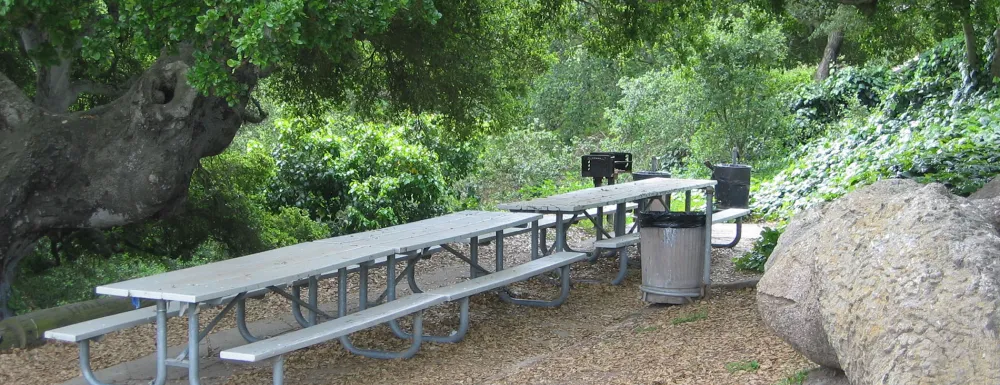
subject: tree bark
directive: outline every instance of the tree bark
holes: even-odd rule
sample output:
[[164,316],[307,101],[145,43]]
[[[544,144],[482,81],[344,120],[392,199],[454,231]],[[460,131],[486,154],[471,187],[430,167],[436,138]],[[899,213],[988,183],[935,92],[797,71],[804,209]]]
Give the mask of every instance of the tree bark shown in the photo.
[[966,53],[966,61],[970,71],[973,72],[980,71],[982,64],[978,52],[975,31],[971,18],[968,13],[968,11],[965,11],[962,16],[963,30],[965,39]]
[[993,32],[994,46],[994,50],[992,54],[991,62],[990,73],[994,79],[1000,78],[1000,26]]
[[822,60],[819,65],[815,76],[815,80],[820,82],[826,79],[830,76],[830,69],[833,63],[836,59],[838,55],[844,40],[844,33],[842,28],[837,28],[830,32]]
[[202,95],[187,83],[186,73],[193,60],[190,51],[158,59],[127,92],[112,103],[83,112],[59,113],[33,104],[16,85],[0,73],[0,230],[0,319],[10,316],[10,288],[18,263],[31,252],[36,241],[47,232],[56,229],[105,228],[162,216],[179,206],[186,196],[192,173],[200,158],[219,154],[229,145],[243,121],[240,108],[232,108],[221,98]]

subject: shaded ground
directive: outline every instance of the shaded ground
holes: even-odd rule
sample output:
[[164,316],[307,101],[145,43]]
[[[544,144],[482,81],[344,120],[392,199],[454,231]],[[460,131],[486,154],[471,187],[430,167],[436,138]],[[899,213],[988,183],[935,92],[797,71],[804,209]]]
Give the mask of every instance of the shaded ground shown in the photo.
[[[650,306],[639,299],[639,270],[634,266],[622,287],[606,284],[614,276],[615,262],[609,259],[591,265],[584,263],[573,266],[574,287],[568,303],[556,309],[539,309],[508,305],[492,295],[478,295],[471,300],[471,328],[465,340],[454,345],[425,344],[415,358],[402,361],[381,361],[349,355],[335,341],[289,355],[285,377],[288,384],[467,383],[519,383],[588,384],[623,383],[698,384],[773,384],[810,364],[760,324],[752,289],[733,291],[714,290],[710,299],[686,306]],[[57,384],[79,376],[76,346],[67,344],[50,344],[37,348],[0,355],[0,384]],[[147,325],[112,334],[94,346],[94,367],[98,370],[153,354],[153,326]],[[428,288],[456,282],[469,268],[454,258],[443,255],[418,264],[418,281]],[[201,381],[210,384],[270,384],[270,368],[215,362],[223,374]],[[730,258],[740,250],[716,250],[713,254],[713,282],[731,282],[754,278],[753,274],[734,272]],[[457,328],[457,305],[448,305],[429,310],[424,324],[430,333],[443,334]],[[288,316],[288,304],[274,295],[248,304],[248,317],[251,321]],[[353,335],[356,344],[365,347],[404,347],[384,326]],[[523,295],[546,297],[557,292],[552,280],[542,279],[516,285],[514,291]],[[512,265],[527,260],[527,237],[510,238],[505,246]],[[170,345],[175,346],[185,343],[185,320],[177,317],[170,322]],[[753,372],[737,371],[731,374],[725,364],[756,361],[760,367]],[[334,302],[335,281],[330,281],[321,287],[321,302]],[[185,383],[183,369],[171,369],[171,383]],[[481,265],[492,266],[492,249],[482,249]],[[575,244],[585,248],[586,233],[574,231]],[[700,320],[674,325],[675,320],[693,315]],[[203,324],[219,310],[202,312]],[[232,320],[227,318],[218,330],[233,328]],[[385,276],[375,276],[375,286],[381,286]],[[123,383],[142,383],[149,380],[135,379]],[[107,376],[111,371],[98,372],[98,376]],[[738,248],[747,248],[750,242],[745,241]]]

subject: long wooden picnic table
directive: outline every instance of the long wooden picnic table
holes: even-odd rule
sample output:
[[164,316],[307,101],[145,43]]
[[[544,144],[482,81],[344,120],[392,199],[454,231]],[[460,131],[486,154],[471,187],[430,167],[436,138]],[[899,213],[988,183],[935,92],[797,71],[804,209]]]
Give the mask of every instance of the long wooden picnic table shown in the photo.
[[[161,385],[165,382],[167,365],[189,368],[189,383],[198,384],[198,343],[235,303],[244,301],[246,293],[261,289],[273,291],[308,309],[313,313],[322,313],[316,307],[314,294],[310,304],[282,291],[282,287],[308,278],[312,295],[318,278],[332,271],[340,271],[341,280],[347,268],[353,265],[369,263],[381,257],[387,257],[391,267],[394,255],[417,251],[427,247],[472,240],[481,235],[494,234],[501,238],[503,229],[537,222],[542,216],[538,214],[476,211],[465,211],[391,227],[304,243],[204,265],[97,287],[96,293],[116,296],[151,299],[157,301],[157,376],[154,384]],[[189,319],[188,349],[176,359],[168,360],[166,356],[166,301],[176,301],[186,306]],[[201,331],[197,315],[198,303],[220,303],[230,298],[225,309]],[[477,266],[474,259],[469,261],[474,276]],[[503,263],[498,249],[498,266]]]
[[[595,225],[596,241],[601,241],[604,236],[619,237],[626,235],[626,204],[650,198],[657,198],[680,192],[686,192],[688,197],[687,207],[690,208],[690,191],[704,188],[706,195],[706,239],[704,285],[708,285],[710,277],[708,273],[711,250],[711,230],[715,180],[660,178],[652,178],[643,180],[584,189],[525,201],[499,204],[497,208],[514,212],[530,212],[556,215],[556,241],[554,247],[556,252],[570,249],[565,239],[568,226],[564,225],[564,215],[586,215]],[[604,232],[602,209],[605,205],[616,205],[617,209],[614,218],[614,235]],[[620,261],[619,276],[615,281],[620,282],[625,272],[627,255],[617,252]],[[597,208],[597,215],[592,216],[585,211]]]

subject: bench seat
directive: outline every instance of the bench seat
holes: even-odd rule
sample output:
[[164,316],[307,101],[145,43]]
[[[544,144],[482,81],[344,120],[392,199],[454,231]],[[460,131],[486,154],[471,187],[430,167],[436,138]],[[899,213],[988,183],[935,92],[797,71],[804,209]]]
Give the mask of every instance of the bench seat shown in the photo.
[[[99,318],[50,330],[44,332],[45,338],[68,342],[78,342],[101,336],[112,332],[139,325],[155,322],[156,318],[156,306],[151,306]],[[179,303],[169,303],[167,309],[167,317],[177,316],[180,311]]]
[[442,303],[454,301],[504,286],[519,281],[586,259],[586,253],[562,252],[450,286],[422,293],[405,296],[378,306],[359,311],[327,322],[249,344],[228,349],[221,352],[220,357],[227,360],[247,362],[257,362],[331,340],[412,314]]
[[441,295],[450,302],[476,294],[505,286],[509,284],[527,279],[545,272],[587,259],[586,253],[576,252],[560,252],[480,277],[442,288],[429,291],[427,293]]
[[221,359],[246,362],[257,362],[310,346],[328,341],[408,315],[445,302],[444,296],[427,293],[409,295],[381,305],[357,312],[307,328],[298,330],[249,344],[225,350],[220,353]]
[[637,245],[640,241],[640,233],[632,233],[604,240],[595,241],[593,245],[595,249],[616,249],[632,245]]
[[712,223],[722,223],[737,219],[750,214],[751,211],[748,209],[740,209],[728,209],[722,210],[718,212],[713,213],[712,218]]

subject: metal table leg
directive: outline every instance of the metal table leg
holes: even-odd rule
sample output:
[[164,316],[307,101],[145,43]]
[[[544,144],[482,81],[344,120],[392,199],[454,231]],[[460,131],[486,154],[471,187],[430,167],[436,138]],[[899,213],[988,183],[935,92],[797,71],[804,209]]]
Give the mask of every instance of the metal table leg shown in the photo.
[[189,383],[192,385],[200,385],[199,344],[199,336],[200,332],[199,328],[198,309],[197,303],[193,303],[189,305],[188,346],[188,367]]
[[563,213],[556,213],[556,239],[555,252],[561,252],[565,250],[566,238],[566,230],[564,223]]
[[705,224],[706,228],[705,235],[705,243],[703,277],[702,297],[703,296],[707,295],[708,287],[711,283],[711,278],[710,274],[711,266],[712,236],[711,232],[712,226],[713,203],[714,197],[714,187],[705,187]]
[[540,254],[539,245],[539,225],[537,220],[532,221],[531,228],[531,260],[535,260],[539,258]]

